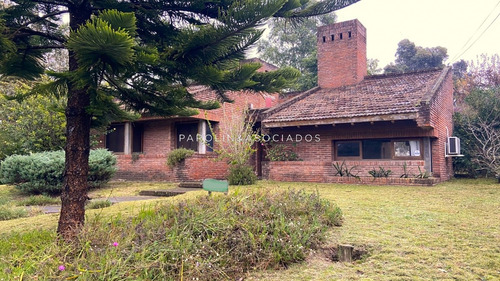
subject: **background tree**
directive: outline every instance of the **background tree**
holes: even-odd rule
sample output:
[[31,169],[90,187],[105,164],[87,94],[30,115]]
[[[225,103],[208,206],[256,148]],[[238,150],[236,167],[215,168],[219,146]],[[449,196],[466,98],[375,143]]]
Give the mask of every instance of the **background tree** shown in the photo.
[[[65,102],[64,98],[59,99],[52,96],[25,96],[33,87],[34,83],[25,83],[17,79],[0,79],[0,161],[6,157],[15,154],[21,155],[45,151],[60,150],[64,147],[65,141],[65,118],[64,114]],[[40,81],[47,80],[44,76]],[[23,99],[14,99],[14,97],[20,97]]]
[[0,96],[0,161],[8,156],[15,154],[21,155],[38,152],[46,151],[59,150],[63,149],[65,142],[65,133],[64,101],[55,99],[50,97],[28,97],[21,102],[10,100]]
[[500,60],[497,54],[490,56],[484,54],[478,57],[476,61],[466,62],[462,60],[453,64],[454,78],[454,93],[456,112],[454,116],[455,134],[461,139],[464,157],[454,158],[455,169],[457,173],[475,177],[481,175],[492,175],[499,176],[500,163],[498,159],[500,143],[499,139],[500,131],[500,96],[499,92],[500,82]]
[[375,75],[379,74],[383,71],[380,67],[379,69],[379,60],[377,59],[369,59],[371,58],[367,59],[367,75]]
[[438,46],[439,47],[426,48],[416,45],[408,39],[404,39],[398,43],[398,47],[396,53],[396,58],[395,63],[388,64],[384,69],[384,73],[402,73],[422,70],[444,66],[443,62],[448,57],[446,48]]
[[500,90],[497,86],[496,88],[482,89],[477,88],[470,93],[465,99],[465,105],[462,110],[456,113],[454,117],[455,125],[455,134],[460,137],[463,148],[464,157],[457,158],[454,163],[455,167],[458,172],[472,176],[476,176],[480,174],[487,175],[493,175],[500,179]]
[[453,64],[454,78],[454,94],[457,110],[461,110],[464,106],[466,97],[473,91],[477,89],[491,89],[500,87],[500,56],[497,54],[491,55],[482,54],[474,61],[467,62],[463,60],[457,62]]
[[[218,93],[221,101],[229,100],[224,94],[225,90],[256,89],[278,90],[284,80],[296,78],[296,73],[289,70],[280,70],[281,79],[271,79],[266,75],[253,75],[260,66],[255,64],[242,65],[238,63],[246,50],[260,38],[262,31],[255,28],[270,17],[298,18],[327,13],[358,1],[341,0],[320,2],[287,0],[260,1],[256,0],[207,2],[202,0],[174,1],[139,0],[135,1],[51,0],[13,0],[11,6],[2,8],[0,15],[0,42],[2,49],[0,57],[0,74],[32,80],[38,78],[46,70],[42,62],[44,55],[56,49],[69,49],[68,71],[48,72],[54,80],[33,89],[36,93],[67,93],[66,120],[66,157],[65,178],[61,199],[62,203],[58,231],[65,239],[72,239],[84,221],[84,205],[86,200],[89,150],[89,137],[91,124],[105,124],[114,119],[123,119],[128,117],[122,109],[159,115],[190,115],[196,113],[196,108],[210,109],[218,106],[218,102],[204,102],[196,100],[185,88],[194,82],[209,86]],[[68,37],[61,29],[63,14],[68,14],[71,33]],[[297,10],[301,4],[307,5],[305,9]]]
[[297,23],[293,23],[283,19],[272,19],[268,22],[269,32],[267,37],[260,40],[257,45],[260,57],[264,60],[280,67],[289,66],[296,68],[301,72],[301,76],[290,90],[306,90],[317,86],[317,40],[316,35],[318,26],[330,24],[335,21],[335,14],[327,14],[321,16],[304,19]]

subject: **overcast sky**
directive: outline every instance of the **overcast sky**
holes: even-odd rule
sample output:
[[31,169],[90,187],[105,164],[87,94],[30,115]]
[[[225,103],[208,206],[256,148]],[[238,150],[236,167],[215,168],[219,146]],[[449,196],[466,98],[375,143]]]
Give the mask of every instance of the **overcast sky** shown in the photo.
[[[457,60],[463,59],[468,60],[475,60],[477,55],[484,53],[490,54],[500,54],[500,0],[494,0],[466,1],[462,0],[362,0],[357,3],[336,12],[338,18],[338,22],[357,18],[367,29],[367,57],[380,60],[379,66],[383,67],[394,60],[398,42],[404,39],[408,39],[419,46],[428,47],[442,46],[448,49],[449,58],[445,63],[452,63]],[[464,54],[460,55],[473,41],[477,41]],[[478,40],[475,40],[486,30]],[[467,46],[463,48],[469,39]]]

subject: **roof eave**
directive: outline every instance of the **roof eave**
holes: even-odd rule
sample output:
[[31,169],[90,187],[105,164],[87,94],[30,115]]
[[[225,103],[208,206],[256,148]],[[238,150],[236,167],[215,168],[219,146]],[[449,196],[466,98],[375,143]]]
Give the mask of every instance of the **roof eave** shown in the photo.
[[390,114],[384,115],[360,116],[354,117],[332,118],[309,120],[302,120],[280,121],[263,121],[261,125],[265,128],[275,128],[287,127],[308,126],[327,125],[346,124],[361,123],[370,122],[392,121],[409,120],[414,120],[416,121],[418,117],[418,113],[413,112],[411,113]]

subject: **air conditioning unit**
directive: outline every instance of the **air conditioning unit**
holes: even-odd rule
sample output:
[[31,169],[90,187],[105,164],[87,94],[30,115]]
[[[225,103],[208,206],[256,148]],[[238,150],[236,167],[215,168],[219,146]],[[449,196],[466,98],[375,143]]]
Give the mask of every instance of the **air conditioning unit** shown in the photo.
[[449,137],[447,138],[446,149],[447,155],[460,155],[460,139],[457,137]]

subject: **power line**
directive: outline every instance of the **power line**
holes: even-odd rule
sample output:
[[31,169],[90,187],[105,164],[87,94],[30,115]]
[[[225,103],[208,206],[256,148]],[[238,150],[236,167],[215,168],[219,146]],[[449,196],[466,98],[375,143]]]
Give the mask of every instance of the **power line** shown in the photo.
[[[477,33],[487,20],[493,13],[500,3],[500,1],[497,2],[497,3],[483,21],[473,33],[466,42],[461,48],[459,52],[464,49],[467,45]],[[472,47],[491,26],[496,20],[500,16],[500,12],[495,18],[481,34],[476,39],[468,48],[458,55],[455,55],[451,61],[453,62],[457,60],[459,58]]]

